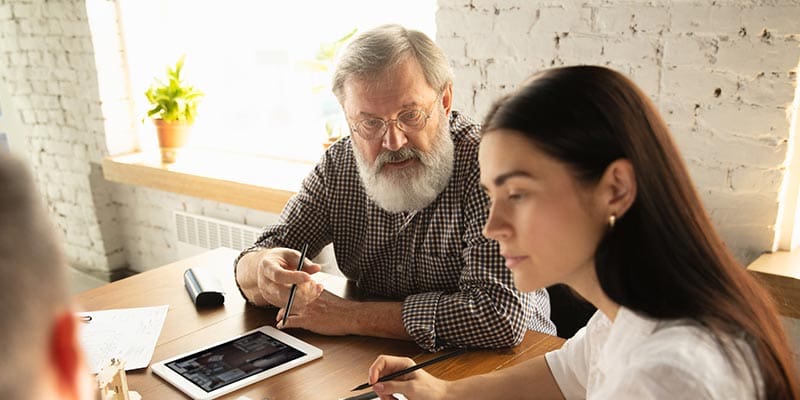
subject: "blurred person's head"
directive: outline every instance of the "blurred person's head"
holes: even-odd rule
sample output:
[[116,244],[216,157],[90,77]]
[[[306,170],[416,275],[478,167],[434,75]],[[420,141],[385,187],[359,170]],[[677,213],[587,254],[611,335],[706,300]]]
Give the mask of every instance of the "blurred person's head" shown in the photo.
[[452,103],[452,73],[442,50],[425,34],[396,25],[385,25],[363,33],[348,45],[337,65],[333,80],[333,91],[341,104],[351,130],[351,138],[360,175],[368,195],[381,207],[391,212],[420,210],[430,204],[443,190],[451,177],[454,157],[454,146],[449,127],[449,115]]
[[72,311],[67,279],[67,266],[60,247],[34,187],[31,175],[21,162],[4,153],[0,153],[0,240],[0,303],[3,311],[0,315],[0,330],[3,342],[0,346],[0,397],[18,400],[49,399],[89,399],[93,384],[79,346],[77,319]]

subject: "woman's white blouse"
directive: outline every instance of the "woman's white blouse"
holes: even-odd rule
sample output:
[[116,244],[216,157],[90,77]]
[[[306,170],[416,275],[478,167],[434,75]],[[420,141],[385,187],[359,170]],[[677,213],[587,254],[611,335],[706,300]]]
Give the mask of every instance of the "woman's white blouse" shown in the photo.
[[756,372],[756,384],[748,367],[756,365],[752,350],[740,339],[722,341],[724,347],[730,350],[731,358],[727,358],[721,346],[708,330],[689,320],[655,320],[640,315],[621,306],[613,323],[599,310],[592,317],[589,322],[559,349],[546,354],[546,361],[560,389],[567,399],[753,399],[762,388],[760,373]]

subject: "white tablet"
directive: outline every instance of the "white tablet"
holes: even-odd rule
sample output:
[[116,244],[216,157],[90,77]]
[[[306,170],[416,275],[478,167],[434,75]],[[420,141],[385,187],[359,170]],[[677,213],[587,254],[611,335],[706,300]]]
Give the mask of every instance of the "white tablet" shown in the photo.
[[177,356],[151,365],[152,371],[194,399],[213,399],[287,370],[321,357],[322,350],[289,335],[270,326],[264,326],[229,340],[213,344],[205,348]]

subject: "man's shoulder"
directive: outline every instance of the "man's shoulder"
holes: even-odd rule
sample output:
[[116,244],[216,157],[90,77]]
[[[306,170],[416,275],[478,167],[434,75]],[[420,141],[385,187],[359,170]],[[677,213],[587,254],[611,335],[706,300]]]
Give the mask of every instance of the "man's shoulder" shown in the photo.
[[480,141],[480,134],[481,126],[469,117],[457,111],[453,110],[450,116],[450,129],[456,153],[456,158],[463,162],[468,160],[477,162],[477,153]]
[[457,110],[452,110],[449,118],[450,130],[456,140],[462,139],[463,140],[467,140],[471,142],[479,142],[479,135],[481,127],[479,123],[475,122],[473,119]]
[[339,181],[351,181],[358,178],[358,172],[353,151],[350,137],[348,136],[342,138],[328,147],[315,165],[313,174],[318,178],[328,182]]
[[330,159],[339,160],[345,158],[352,158],[352,149],[351,142],[352,140],[350,136],[345,136],[332,144],[325,150],[324,154],[323,159]]
[[337,141],[327,148],[317,164],[317,168],[320,169],[327,170],[331,168],[335,168],[335,170],[341,172],[356,168],[353,150],[351,142],[352,142],[351,136],[345,136]]

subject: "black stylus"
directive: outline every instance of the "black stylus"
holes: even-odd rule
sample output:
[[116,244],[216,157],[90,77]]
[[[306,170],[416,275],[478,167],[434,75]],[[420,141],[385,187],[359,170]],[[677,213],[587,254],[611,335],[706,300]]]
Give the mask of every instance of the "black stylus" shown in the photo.
[[[467,352],[467,348],[461,348],[432,359],[405,369],[389,374],[378,379],[376,383],[390,380],[436,363],[443,361],[452,357],[463,354]],[[372,385],[367,382],[358,386],[350,391],[356,391],[365,389],[372,386]]]
[[[297,288],[297,284],[293,284],[291,288],[289,297],[285,311],[282,321],[282,324],[285,328],[287,318],[290,312],[293,302]],[[303,246],[298,264],[297,271],[301,271],[303,267],[306,254],[308,247],[308,243],[305,243]]]

